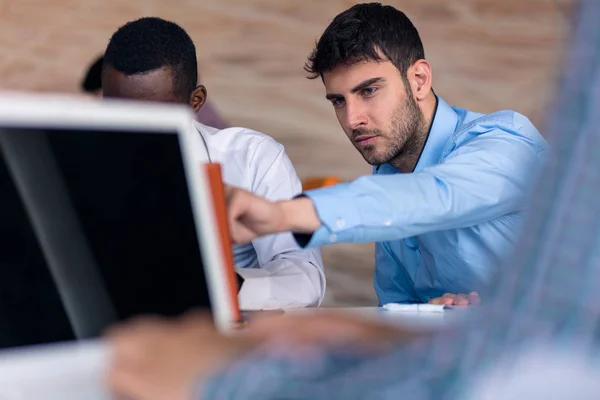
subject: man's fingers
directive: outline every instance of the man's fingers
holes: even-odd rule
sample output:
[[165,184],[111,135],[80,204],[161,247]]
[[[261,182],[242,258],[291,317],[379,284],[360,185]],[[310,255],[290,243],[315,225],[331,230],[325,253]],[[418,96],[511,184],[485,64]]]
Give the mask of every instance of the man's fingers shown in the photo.
[[454,305],[461,306],[465,306],[469,305],[469,300],[467,296],[468,295],[461,294],[459,294],[455,296],[454,301]]
[[132,399],[142,398],[144,391],[144,379],[140,371],[126,367],[116,366],[109,370],[107,375],[105,378],[107,385],[111,392],[115,394],[117,398]]
[[[342,340],[346,337],[353,337],[360,330],[369,324],[363,324],[357,325],[354,321],[335,315],[317,315],[313,316],[263,316],[254,318],[245,332],[250,338],[261,340],[273,337],[302,341],[310,341],[316,339],[323,340],[323,338],[328,338],[335,342],[337,340]],[[329,332],[338,332],[332,335],[325,335]]]
[[291,316],[256,315],[252,319],[244,334],[253,339],[261,341],[274,337],[285,338],[290,338],[294,340],[299,340],[309,334],[322,331],[327,324],[328,320],[320,315],[308,316]]
[[445,293],[443,296],[429,300],[429,304],[444,305],[448,306],[453,305],[454,305],[455,301],[455,295],[450,293]]
[[455,299],[454,295],[453,297],[442,297],[439,304],[442,304],[448,306],[454,305],[456,300]]
[[245,216],[248,210],[248,199],[244,192],[236,188],[231,188],[228,200],[228,221],[231,238],[234,243],[239,244],[249,243],[256,238],[256,233],[248,227],[247,221],[245,221]]
[[481,300],[479,294],[476,292],[470,292],[468,295],[464,294],[459,294],[445,293],[443,296],[429,300],[429,304],[442,304],[448,306],[455,305],[459,306],[476,305],[480,304]]
[[481,302],[481,300],[479,294],[476,292],[470,292],[468,296],[469,304],[475,305],[479,305]]
[[233,200],[240,195],[241,189],[235,186],[223,183],[225,184],[223,185],[224,189],[225,197],[227,205],[229,205],[232,201]]
[[228,219],[229,227],[231,238],[234,243],[245,243],[249,235],[248,229],[240,222],[240,218],[243,214],[244,211],[241,203],[234,198],[235,196],[234,194],[230,194],[228,201]]
[[256,234],[252,230],[248,228],[243,224],[238,221],[230,221],[230,232],[232,241],[236,244],[244,244],[250,242],[256,238]]
[[190,324],[207,324],[207,326],[212,326],[211,324],[213,320],[210,314],[204,310],[200,309],[192,309],[185,312],[178,318],[173,321],[177,323]]

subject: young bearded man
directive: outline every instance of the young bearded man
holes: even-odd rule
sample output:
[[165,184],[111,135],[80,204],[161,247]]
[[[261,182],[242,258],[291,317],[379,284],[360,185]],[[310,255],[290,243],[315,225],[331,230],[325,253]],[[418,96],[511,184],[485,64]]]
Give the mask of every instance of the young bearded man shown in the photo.
[[373,166],[373,175],[327,188],[306,192],[301,198],[282,202],[270,202],[236,189],[230,194],[233,235],[239,243],[277,232],[294,231],[299,244],[307,248],[339,242],[376,242],[375,288],[380,303],[423,303],[467,304],[479,302],[479,295],[471,292],[487,285],[501,261],[511,250],[517,241],[530,184],[543,161],[548,144],[526,116],[510,110],[498,111],[487,115],[451,106],[434,92],[432,68],[426,59],[418,31],[405,14],[390,6],[375,3],[358,5],[337,16],[323,34],[305,66],[312,78],[322,78],[326,95],[345,134],[367,162]]

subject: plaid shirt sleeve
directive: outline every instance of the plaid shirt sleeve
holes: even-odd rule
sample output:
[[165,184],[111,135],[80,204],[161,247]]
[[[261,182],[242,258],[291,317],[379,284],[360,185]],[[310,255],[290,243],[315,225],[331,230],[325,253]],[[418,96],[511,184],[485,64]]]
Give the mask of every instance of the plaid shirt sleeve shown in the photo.
[[[286,350],[274,348],[262,349],[241,361],[237,362],[211,380],[203,383],[201,395],[197,397],[204,400],[221,399],[233,400],[242,399],[312,399],[316,400],[337,398],[350,400],[357,399],[397,399],[404,395],[412,399],[430,399],[445,390],[453,374],[452,369],[445,370],[441,373],[430,374],[426,372],[417,379],[398,379],[402,376],[408,377],[413,369],[421,370],[419,364],[427,353],[423,351],[422,344],[412,346],[400,347],[387,354],[356,355],[351,353],[310,351],[301,353],[311,355],[298,358],[298,351],[288,355]],[[422,378],[428,378],[428,385],[422,385]],[[399,360],[412,360],[407,363],[400,363]]]
[[357,355],[320,351],[295,352],[296,357],[277,347],[262,348],[203,383],[200,398],[209,400],[262,399],[388,399],[435,400],[471,398],[468,393],[476,376],[494,367],[498,359],[522,354],[523,350],[542,342],[549,343],[556,349],[573,348],[589,358],[591,367],[600,352],[600,308],[597,299],[600,285],[600,114],[600,0],[583,0],[578,7],[578,21],[570,47],[559,95],[548,120],[546,136],[551,140],[553,154],[537,187],[523,235],[510,259],[500,271],[491,290],[482,296],[488,302],[471,313],[471,318],[456,330],[438,335],[427,341],[398,347],[383,355]]

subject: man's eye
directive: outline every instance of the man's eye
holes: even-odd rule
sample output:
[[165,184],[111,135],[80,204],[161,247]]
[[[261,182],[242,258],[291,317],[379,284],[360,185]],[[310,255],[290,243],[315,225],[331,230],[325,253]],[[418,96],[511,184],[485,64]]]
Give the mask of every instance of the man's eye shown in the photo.
[[363,90],[363,95],[367,95],[367,96],[371,95],[375,93],[377,89],[374,87],[369,87],[364,89]]
[[341,106],[344,102],[344,100],[343,99],[335,98],[337,99],[332,99],[331,101],[333,105],[337,107],[337,106]]

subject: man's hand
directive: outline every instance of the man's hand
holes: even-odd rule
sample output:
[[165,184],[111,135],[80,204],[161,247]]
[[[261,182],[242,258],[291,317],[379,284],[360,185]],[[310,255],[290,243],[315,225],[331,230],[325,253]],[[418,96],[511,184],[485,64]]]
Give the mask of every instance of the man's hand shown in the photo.
[[349,313],[339,312],[321,312],[317,311],[313,314],[278,316],[267,315],[262,317],[258,316],[252,319],[249,326],[244,332],[245,336],[254,340],[261,341],[267,340],[289,344],[288,348],[292,353],[296,348],[301,352],[305,350],[299,347],[293,345],[312,346],[327,348],[343,348],[350,351],[370,351],[385,350],[397,343],[424,336],[419,332],[405,330],[355,316]]
[[281,207],[276,203],[271,202],[239,188],[226,187],[226,196],[230,229],[233,241],[237,243],[246,243],[251,241],[258,237],[283,231],[285,228],[285,215]]
[[479,305],[481,301],[478,292],[472,292],[467,295],[465,294],[455,294],[447,293],[440,297],[429,300],[429,304],[441,304],[449,306],[453,305],[458,306]]
[[[301,358],[310,356],[313,350],[320,352],[322,348],[341,349],[351,352],[385,351],[398,342],[410,340],[422,336],[415,332],[404,331],[393,327],[355,317],[350,314],[318,312],[312,315],[258,317],[252,320],[249,327],[241,332],[234,338],[226,338],[216,331],[209,316],[194,314],[172,319],[158,318],[142,318],[118,326],[110,330],[107,335],[108,341],[111,346],[112,358],[107,377],[109,387],[117,396],[133,400],[186,400],[192,398],[195,383],[217,372],[223,365],[257,345],[261,344],[283,355]],[[276,346],[281,342],[285,346]]]
[[210,316],[191,314],[177,319],[145,318],[126,323],[110,330],[107,335],[113,357],[108,373],[108,384],[114,393],[125,398],[135,400],[187,400],[192,398],[193,385],[197,380],[216,372],[221,365],[249,347],[249,342],[225,338],[216,331]]
[[271,234],[289,231],[300,233],[310,233],[317,229],[321,224],[310,199],[304,198],[278,202],[272,202],[239,188],[226,187],[226,196],[228,208],[228,214],[230,229],[233,241],[237,243],[247,243],[259,237]]

